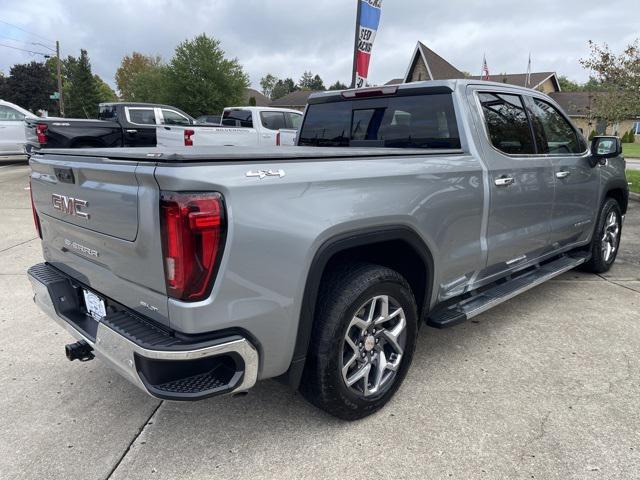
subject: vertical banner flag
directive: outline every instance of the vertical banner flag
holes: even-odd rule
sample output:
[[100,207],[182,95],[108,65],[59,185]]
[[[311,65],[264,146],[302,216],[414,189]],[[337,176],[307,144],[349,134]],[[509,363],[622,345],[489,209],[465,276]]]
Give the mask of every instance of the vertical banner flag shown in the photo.
[[352,83],[352,87],[359,88],[364,87],[367,79],[372,48],[378,28],[381,14],[382,0],[359,0],[356,30],[356,38],[354,68]]

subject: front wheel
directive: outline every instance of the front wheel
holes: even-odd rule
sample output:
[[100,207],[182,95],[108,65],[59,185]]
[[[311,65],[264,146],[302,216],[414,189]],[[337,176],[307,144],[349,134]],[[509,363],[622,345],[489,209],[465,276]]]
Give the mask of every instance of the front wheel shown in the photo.
[[612,198],[608,198],[603,204],[599,213],[598,220],[591,244],[591,260],[584,265],[584,269],[593,273],[603,273],[609,270],[615,261],[619,248],[622,226],[622,214],[618,202]]
[[415,347],[417,328],[417,312],[415,300],[408,284],[402,276],[389,268],[368,264],[358,264],[339,269],[326,276],[322,286],[317,306],[309,353],[301,386],[302,393],[311,403],[333,415],[346,420],[354,420],[370,415],[386,404],[399,387],[410,365]]

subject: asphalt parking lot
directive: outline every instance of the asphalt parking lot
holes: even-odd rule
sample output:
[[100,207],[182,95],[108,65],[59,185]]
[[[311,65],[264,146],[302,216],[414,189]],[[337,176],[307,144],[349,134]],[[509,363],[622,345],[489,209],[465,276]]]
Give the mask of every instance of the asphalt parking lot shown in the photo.
[[35,307],[25,271],[42,257],[31,216],[26,165],[4,165],[0,167],[0,361],[0,479],[58,479],[310,478],[522,479],[630,479],[640,477],[640,203],[632,203],[627,218],[617,265],[603,277],[571,272],[526,293],[458,327],[447,330],[422,329],[414,363],[406,381],[392,402],[378,414],[356,423],[341,422],[311,407],[298,394],[273,381],[259,383],[247,396],[216,398],[194,403],[161,402],[146,395],[97,361],[83,363],[66,361],[62,347],[72,339]]

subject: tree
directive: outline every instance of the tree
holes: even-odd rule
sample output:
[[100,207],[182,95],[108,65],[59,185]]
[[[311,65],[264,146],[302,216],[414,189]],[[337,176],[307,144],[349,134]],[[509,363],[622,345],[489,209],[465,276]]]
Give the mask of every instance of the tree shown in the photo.
[[48,67],[43,63],[33,61],[27,64],[18,64],[11,67],[9,76],[6,80],[6,91],[3,97],[6,100],[19,105],[34,112],[38,110],[49,110],[52,103],[49,96],[56,90],[55,85],[49,73]]
[[86,49],[82,49],[80,57],[76,58],[69,56],[65,62],[65,70],[68,86],[68,92],[65,98],[65,114],[70,117],[89,118],[95,118],[98,111],[98,104],[100,101],[100,94],[95,80],[91,70],[91,66]]
[[123,100],[128,101],[159,103],[165,103],[167,100],[167,88],[166,67],[159,56],[146,56],[137,52],[133,52],[131,56],[127,56],[123,57],[121,64],[116,72],[115,77],[117,87]]
[[114,102],[118,100],[118,97],[114,91],[101,77],[96,74],[94,76],[94,80],[97,89],[99,102]]
[[227,59],[219,41],[202,34],[193,39],[179,44],[167,69],[168,89],[169,95],[173,104],[196,117],[208,113],[221,111],[225,106],[241,103],[244,98],[244,90],[249,84],[249,78],[243,70],[237,59]]
[[272,91],[271,99],[274,100],[281,98],[290,93],[299,90],[292,78],[285,78],[287,79],[277,81]]
[[344,90],[348,88],[345,84],[339,81],[336,81],[334,84],[329,87],[329,90]]
[[310,71],[305,71],[298,84],[299,88],[303,90],[325,90],[325,85],[324,87],[323,81],[320,76],[316,74],[315,76]]
[[589,45],[591,52],[589,57],[580,61],[583,66],[594,73],[594,77],[600,86],[600,93],[594,96],[594,116],[611,124],[615,124],[623,120],[636,117],[640,112],[640,39],[627,46],[623,52],[619,54],[613,53],[605,43],[601,46],[590,40]]
[[269,73],[263,77],[260,81],[261,89],[262,87],[262,93],[267,97],[271,99],[273,90],[275,86],[280,79]]
[[562,75],[558,77],[558,79],[561,90],[567,92],[574,92],[583,91],[583,86],[578,83],[573,81],[569,79],[566,76]]

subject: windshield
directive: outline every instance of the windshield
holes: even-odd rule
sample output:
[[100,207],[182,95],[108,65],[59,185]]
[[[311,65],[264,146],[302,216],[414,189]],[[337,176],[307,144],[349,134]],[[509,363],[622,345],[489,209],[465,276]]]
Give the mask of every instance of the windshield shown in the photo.
[[460,141],[451,94],[414,95],[383,98],[373,98],[309,105],[300,135],[299,144],[303,146],[365,147],[414,148],[426,148],[441,149],[460,148]]

